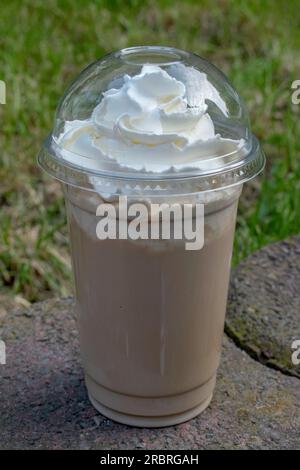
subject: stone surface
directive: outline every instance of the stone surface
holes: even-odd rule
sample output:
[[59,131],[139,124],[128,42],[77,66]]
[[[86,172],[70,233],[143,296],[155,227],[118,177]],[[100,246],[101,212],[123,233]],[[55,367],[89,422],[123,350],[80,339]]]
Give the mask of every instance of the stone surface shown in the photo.
[[300,237],[294,237],[286,241],[270,245],[257,252],[242,263],[233,273],[227,311],[226,332],[241,348],[245,350],[253,357],[265,364],[300,378],[300,365],[293,365],[291,358],[292,352],[291,345],[294,340],[300,340]]
[[225,336],[221,367],[219,371],[216,392],[211,405],[199,417],[178,426],[160,429],[146,429],[132,428],[112,422],[95,411],[88,401],[83,379],[83,371],[80,363],[78,337],[71,299],[49,301],[36,304],[30,309],[11,313],[0,326],[0,337],[7,342],[7,365],[0,365],[0,449],[194,449],[300,449],[300,382],[298,378],[288,376],[267,367],[252,359]]

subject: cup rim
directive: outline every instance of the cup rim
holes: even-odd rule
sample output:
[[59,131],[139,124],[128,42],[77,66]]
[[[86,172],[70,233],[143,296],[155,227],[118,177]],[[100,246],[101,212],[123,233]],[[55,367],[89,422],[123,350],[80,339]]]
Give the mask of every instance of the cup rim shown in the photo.
[[97,186],[113,187],[117,184],[120,187],[126,188],[130,192],[142,191],[144,194],[148,193],[152,194],[160,192],[170,191],[175,194],[179,192],[206,192],[233,187],[233,186],[242,184],[252,179],[262,172],[265,166],[266,160],[265,155],[256,137],[252,135],[252,149],[243,160],[239,160],[225,168],[224,167],[218,171],[213,170],[209,172],[195,174],[191,173],[184,174],[180,173],[165,174],[138,173],[134,174],[126,172],[119,172],[108,170],[94,170],[89,168],[85,168],[70,162],[61,156],[57,151],[56,144],[51,135],[46,140],[43,147],[39,153],[37,159],[38,165],[48,174],[63,183],[83,189],[94,191]]

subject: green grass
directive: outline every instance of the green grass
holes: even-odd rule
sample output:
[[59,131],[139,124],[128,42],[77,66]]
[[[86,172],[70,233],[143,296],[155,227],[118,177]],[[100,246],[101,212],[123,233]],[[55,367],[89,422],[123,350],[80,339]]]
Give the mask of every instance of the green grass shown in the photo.
[[36,155],[44,138],[51,129],[57,101],[73,78],[87,65],[107,52],[132,45],[145,44],[169,45],[193,51],[211,60],[227,74],[243,96],[249,108],[253,130],[261,140],[268,158],[268,165],[263,177],[247,186],[240,205],[234,256],[235,263],[263,245],[300,232],[299,206],[300,202],[300,132],[299,107],[291,104],[291,82],[300,78],[300,6],[298,1],[187,1],[109,0],[105,1],[71,0],[12,0],[1,3],[0,24],[0,79],[7,83],[7,104],[0,107],[1,130],[0,151],[0,303],[8,298],[21,303],[31,302],[56,294],[71,293],[70,267],[64,205],[60,186],[42,174],[36,165]]

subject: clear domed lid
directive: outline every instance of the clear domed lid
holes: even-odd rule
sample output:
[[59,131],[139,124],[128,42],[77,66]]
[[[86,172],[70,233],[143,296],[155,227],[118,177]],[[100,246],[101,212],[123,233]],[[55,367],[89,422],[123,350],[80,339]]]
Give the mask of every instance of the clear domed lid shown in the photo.
[[86,68],[71,85],[61,100],[56,113],[54,128],[39,155],[39,163],[48,172],[63,182],[92,190],[94,184],[113,178],[132,184],[138,180],[146,185],[155,185],[172,181],[196,181],[198,190],[211,190],[242,183],[257,175],[264,166],[265,158],[257,140],[251,132],[247,112],[241,98],[223,73],[210,63],[197,55],[171,48],[146,46],[125,49],[108,55]]

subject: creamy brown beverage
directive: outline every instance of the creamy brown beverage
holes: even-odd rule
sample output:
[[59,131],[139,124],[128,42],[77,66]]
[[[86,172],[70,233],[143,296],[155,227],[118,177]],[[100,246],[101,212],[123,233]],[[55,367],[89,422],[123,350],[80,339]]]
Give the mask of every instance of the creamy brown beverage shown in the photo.
[[233,191],[223,200],[206,205],[204,248],[194,251],[186,250],[184,241],[172,240],[98,240],[96,234],[96,227],[98,219],[95,214],[99,199],[69,187],[67,195],[69,220],[77,297],[77,311],[82,347],[82,354],[90,398],[95,406],[105,414],[130,424],[158,426],[182,421],[183,416],[189,417],[205,408],[211,399],[220,357],[237,205],[240,188]]
[[[238,95],[223,75],[209,63],[195,55],[169,48],[142,47],[123,50],[94,64],[84,71],[66,94],[57,112],[55,131],[39,158],[40,164],[51,174],[63,182],[68,217],[76,292],[76,304],[82,356],[88,393],[92,404],[104,415],[123,423],[140,426],[165,426],[182,422],[197,415],[207,407],[212,398],[221,351],[237,206],[243,183],[263,169],[264,158],[257,141],[250,131],[245,110]],[[150,208],[157,203],[197,206],[204,206],[204,243],[196,249],[187,249],[186,239],[174,236],[145,239],[117,236],[100,239],[97,229],[99,218],[98,208],[107,204],[114,208],[117,219],[121,213],[120,196],[128,198],[130,205],[139,202]],[[171,228],[183,217],[179,212],[171,221]],[[151,212],[146,219],[150,225],[154,217]]]

